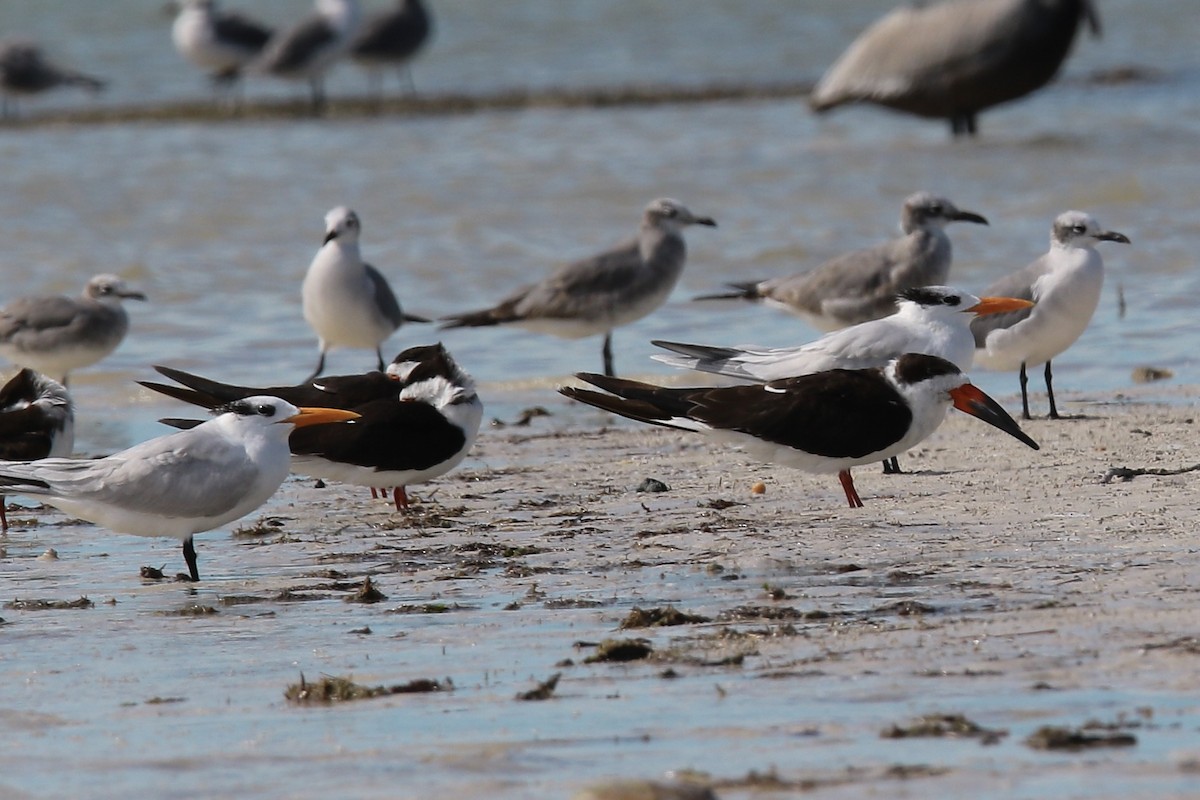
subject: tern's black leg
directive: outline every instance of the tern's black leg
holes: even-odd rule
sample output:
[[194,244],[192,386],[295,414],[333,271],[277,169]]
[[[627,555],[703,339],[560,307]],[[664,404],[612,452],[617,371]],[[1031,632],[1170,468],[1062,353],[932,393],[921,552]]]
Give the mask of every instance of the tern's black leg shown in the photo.
[[4,495],[0,494],[0,533],[4,533],[8,531],[9,525],[6,517],[5,504],[5,499]]
[[903,470],[899,466],[897,457],[895,456],[886,459],[882,462],[883,468],[883,474],[887,475],[896,474],[902,474]]
[[615,377],[615,372],[613,364],[612,345],[612,333],[608,332],[605,336],[603,348],[604,371],[607,377]]
[[[309,375],[305,382],[312,381],[323,372],[325,365],[325,350],[322,349],[320,353],[318,363],[313,373]],[[382,358],[380,355],[381,362],[382,364]]]
[[310,80],[311,96],[311,108],[313,116],[319,116],[323,115],[326,105],[326,101],[324,89],[323,79],[319,77],[315,77]]
[[186,563],[188,567],[191,581],[196,582],[200,581],[198,570],[196,552],[194,546],[193,538],[190,536],[183,542],[183,552]]
[[377,370],[381,372],[385,371],[386,366],[383,358],[381,349],[381,345],[379,345],[376,350],[377,354],[378,364]]
[[1023,361],[1020,366],[1019,379],[1021,388],[1023,411],[1023,419],[1027,420],[1031,419],[1028,400],[1027,389],[1028,379],[1026,369],[1026,365]]
[[1050,359],[1046,363],[1044,371],[1044,377],[1048,395],[1050,409],[1049,414],[1049,419],[1059,419],[1052,388],[1052,373]]

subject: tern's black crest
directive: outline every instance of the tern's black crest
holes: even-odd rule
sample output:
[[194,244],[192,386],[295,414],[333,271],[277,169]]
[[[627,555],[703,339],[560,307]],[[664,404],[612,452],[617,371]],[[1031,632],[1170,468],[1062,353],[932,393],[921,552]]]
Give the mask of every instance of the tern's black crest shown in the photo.
[[940,305],[957,306],[963,300],[959,294],[948,294],[943,291],[927,287],[915,287],[902,290],[897,297],[928,307]]
[[896,370],[896,377],[900,383],[911,386],[938,376],[961,374],[961,370],[952,363],[940,357],[914,353],[906,353],[897,359]]
[[214,414],[232,413],[242,416],[256,416],[273,417],[277,411],[276,407],[267,403],[252,403],[246,400],[238,400],[212,409]]

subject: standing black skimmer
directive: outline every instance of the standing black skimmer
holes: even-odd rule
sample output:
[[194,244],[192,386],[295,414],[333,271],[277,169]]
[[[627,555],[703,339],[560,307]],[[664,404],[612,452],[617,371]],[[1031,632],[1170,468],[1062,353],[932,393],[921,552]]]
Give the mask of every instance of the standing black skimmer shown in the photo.
[[38,296],[16,299],[0,309],[0,353],[14,363],[54,377],[65,385],[70,371],[98,362],[117,348],[128,331],[128,315],[121,303],[122,299],[146,300],[145,295],[128,287],[122,279],[108,273],[91,278],[80,297]]
[[217,6],[217,0],[184,0],[172,28],[172,40],[177,51],[188,61],[199,68],[208,71],[214,84],[220,87],[239,87],[242,70],[258,56],[272,35],[270,28],[236,11],[221,11]]
[[810,106],[819,113],[844,104],[864,102],[923,117],[948,119],[954,136],[975,135],[977,115],[985,109],[1020,98],[1042,87],[1054,77],[1068,53],[1081,23],[1086,19],[1097,36],[1101,25],[1091,0],[957,0],[927,4],[905,4],[891,11],[862,32],[819,81],[810,97]]
[[0,42],[0,93],[4,97],[0,114],[5,119],[11,119],[16,115],[15,98],[19,96],[30,96],[61,86],[78,86],[93,92],[104,89],[105,81],[87,74],[61,67],[48,60],[39,45],[29,40],[11,39]]
[[359,244],[362,223],[356,213],[348,208],[340,206],[329,211],[325,217],[325,238],[311,262],[302,284],[302,304],[304,316],[319,337],[319,361],[308,381],[314,379],[324,370],[326,355],[330,347],[339,346],[375,349],[379,371],[385,369],[380,345],[405,322],[428,323],[429,319],[404,313],[388,282],[378,270],[362,260]]
[[[904,290],[897,299],[899,310],[894,314],[829,333],[813,342],[799,347],[764,349],[748,347],[714,347],[656,340],[653,344],[672,351],[674,355],[657,355],[654,359],[674,366],[761,382],[814,373],[831,369],[858,369],[883,366],[903,353],[921,353],[943,357],[964,371],[970,369],[976,351],[970,323],[978,316],[1014,311],[1032,306],[1030,300],[1001,297],[978,297],[953,287],[930,286]],[[899,473],[898,456],[884,461],[884,473]]]
[[[73,404],[65,388],[60,383],[27,368],[21,370],[0,389],[0,461],[32,461],[49,457],[68,457],[73,449],[74,437]],[[0,532],[8,530],[4,497],[0,493]]]
[[918,192],[906,198],[902,208],[899,237],[875,246],[846,253],[805,272],[758,282],[728,284],[734,292],[700,296],[697,300],[742,298],[761,302],[797,315],[819,330],[830,331],[893,314],[897,309],[897,296],[907,288],[946,284],[952,261],[952,245],[943,228],[949,223],[959,221],[988,225],[986,218],[973,212],[958,209],[949,199],[926,192]]
[[190,580],[199,581],[193,535],[238,519],[262,506],[276,491],[289,472],[287,437],[295,427],[356,419],[354,412],[324,408],[300,408],[274,397],[250,397],[216,409],[220,415],[193,428],[152,439],[99,460],[61,458],[0,463],[0,487],[45,501],[63,511],[116,532],[151,537],[169,537],[181,540]]
[[[384,372],[328,377],[295,386],[256,388],[224,384],[166,367],[155,367],[160,373],[188,388],[142,381],[142,385],[184,401],[207,407],[256,394],[268,394],[299,403],[351,409],[360,415],[353,426],[340,426],[325,437],[318,428],[295,431],[289,440],[294,471],[315,477],[368,487],[394,486],[393,501],[398,511],[409,507],[405,486],[426,482],[449,472],[465,458],[476,438],[484,410],[471,377],[461,370],[441,344],[409,348],[398,355]],[[182,420],[168,420],[169,424],[193,424]]]
[[956,366],[940,357],[906,353],[882,368],[828,371],[755,385],[712,388],[665,388],[638,382],[583,373],[576,376],[612,394],[571,387],[559,389],[568,397],[635,420],[706,434],[719,441],[742,445],[751,454],[763,460],[817,473],[837,472],[850,507],[863,506],[850,473],[852,467],[889,458],[911,448],[935,432],[951,405],[1004,431],[1036,450],[1038,446],[994,400],[973,385]]
[[997,281],[987,291],[1032,299],[1036,306],[1009,313],[973,320],[971,326],[978,349],[975,358],[980,365],[991,369],[1010,370],[1018,367],[1024,419],[1030,419],[1026,367],[1045,362],[1044,376],[1050,408],[1049,418],[1058,419],[1058,414],[1052,388],[1051,360],[1072,345],[1085,330],[1098,304],[1104,278],[1104,263],[1094,245],[1106,241],[1130,244],[1130,239],[1123,234],[1103,229],[1093,217],[1081,211],[1068,211],[1058,216],[1053,224],[1049,251],[1027,266]]
[[363,25],[351,49],[350,57],[368,72],[372,96],[381,103],[383,92],[383,72],[388,67],[399,68],[411,92],[416,91],[411,73],[410,62],[429,39],[432,28],[431,16],[421,0],[397,0],[395,7],[369,17]]
[[686,247],[682,234],[684,228],[694,224],[716,227],[713,218],[695,215],[677,201],[664,198],[652,201],[644,210],[638,234],[635,238],[591,258],[565,265],[539,283],[518,290],[491,308],[442,318],[443,328],[478,327],[509,324],[534,331],[572,339],[604,334],[603,356],[605,374],[613,375],[612,330],[644,317],[663,304],[673,289],[685,266]]

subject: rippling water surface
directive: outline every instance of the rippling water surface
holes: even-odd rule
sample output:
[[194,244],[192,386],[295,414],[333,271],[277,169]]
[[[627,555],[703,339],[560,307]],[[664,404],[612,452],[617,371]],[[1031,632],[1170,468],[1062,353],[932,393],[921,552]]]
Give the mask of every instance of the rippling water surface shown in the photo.
[[[650,338],[777,345],[806,341],[816,334],[789,316],[748,305],[691,303],[689,298],[726,282],[792,273],[893,234],[901,200],[916,189],[932,189],[991,219],[990,227],[955,225],[953,282],[975,291],[1045,251],[1051,218],[1068,207],[1086,209],[1134,242],[1102,248],[1110,274],[1096,319],[1081,341],[1055,363],[1059,391],[1106,392],[1128,387],[1132,368],[1147,364],[1174,369],[1177,382],[1195,383],[1200,225],[1200,78],[1196,63],[1193,0],[1103,0],[1106,38],[1079,41],[1063,80],[1030,100],[983,115],[979,140],[953,143],[942,126],[862,108],[815,119],[800,99],[400,117],[75,125],[23,125],[0,131],[5,246],[0,254],[0,301],[28,293],[75,292],[94,272],[119,272],[148,293],[150,303],[131,303],[132,333],[116,355],[75,377],[82,452],[106,452],[160,432],[153,419],[173,406],[134,387],[159,362],[246,383],[294,382],[312,369],[317,342],[300,315],[299,282],[322,236],[322,216],[333,205],[350,204],[363,218],[363,255],[387,274],[409,312],[435,316],[483,306],[566,260],[584,257],[631,234],[648,199],[669,195],[718,220],[720,228],[689,230],[690,265],[667,307],[616,334],[617,370],[639,376],[665,376],[669,370],[650,361]],[[484,93],[519,88],[792,83],[815,79],[853,34],[892,2],[742,0],[700,3],[431,0],[439,32],[414,74],[421,93]],[[63,93],[24,104],[25,116],[111,104],[130,108],[206,98],[207,88],[169,46],[169,19],[155,0],[6,0],[0,4],[0,32],[34,35],[58,58],[111,79],[111,89],[95,99]],[[480,381],[493,416],[535,401],[570,414],[549,389],[571,372],[600,368],[600,340],[564,342],[514,330],[436,331],[412,325],[392,337],[385,351],[440,338]],[[308,7],[299,0],[259,0],[251,9],[261,18],[280,21]],[[334,96],[362,93],[365,79],[346,65],[330,81]],[[351,373],[372,365],[365,352],[335,351],[330,370]],[[250,99],[298,96],[302,88],[252,80]],[[1096,71],[1138,67],[1144,79],[1112,84],[1091,80]],[[980,373],[976,378],[988,391],[1011,396],[1017,377]]]

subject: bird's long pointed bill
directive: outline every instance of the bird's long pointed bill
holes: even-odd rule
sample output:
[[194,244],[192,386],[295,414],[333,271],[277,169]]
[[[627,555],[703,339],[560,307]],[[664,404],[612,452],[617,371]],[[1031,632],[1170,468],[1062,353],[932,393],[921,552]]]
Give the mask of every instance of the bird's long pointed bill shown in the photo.
[[954,407],[987,423],[1007,433],[1035,450],[1041,449],[1039,445],[1021,430],[1018,424],[996,401],[972,384],[967,383],[950,390]]
[[1015,311],[1031,307],[1035,305],[1032,301],[1022,299],[1006,297],[982,297],[978,303],[966,309],[967,312],[972,312],[980,316],[991,314]]
[[985,225],[989,225],[988,220],[983,216],[973,212],[967,211],[959,211],[952,217],[956,221],[965,221]]
[[359,418],[359,414],[348,410],[314,407],[301,407],[298,414],[292,416],[279,421],[293,423],[297,428],[320,424],[347,421]]

